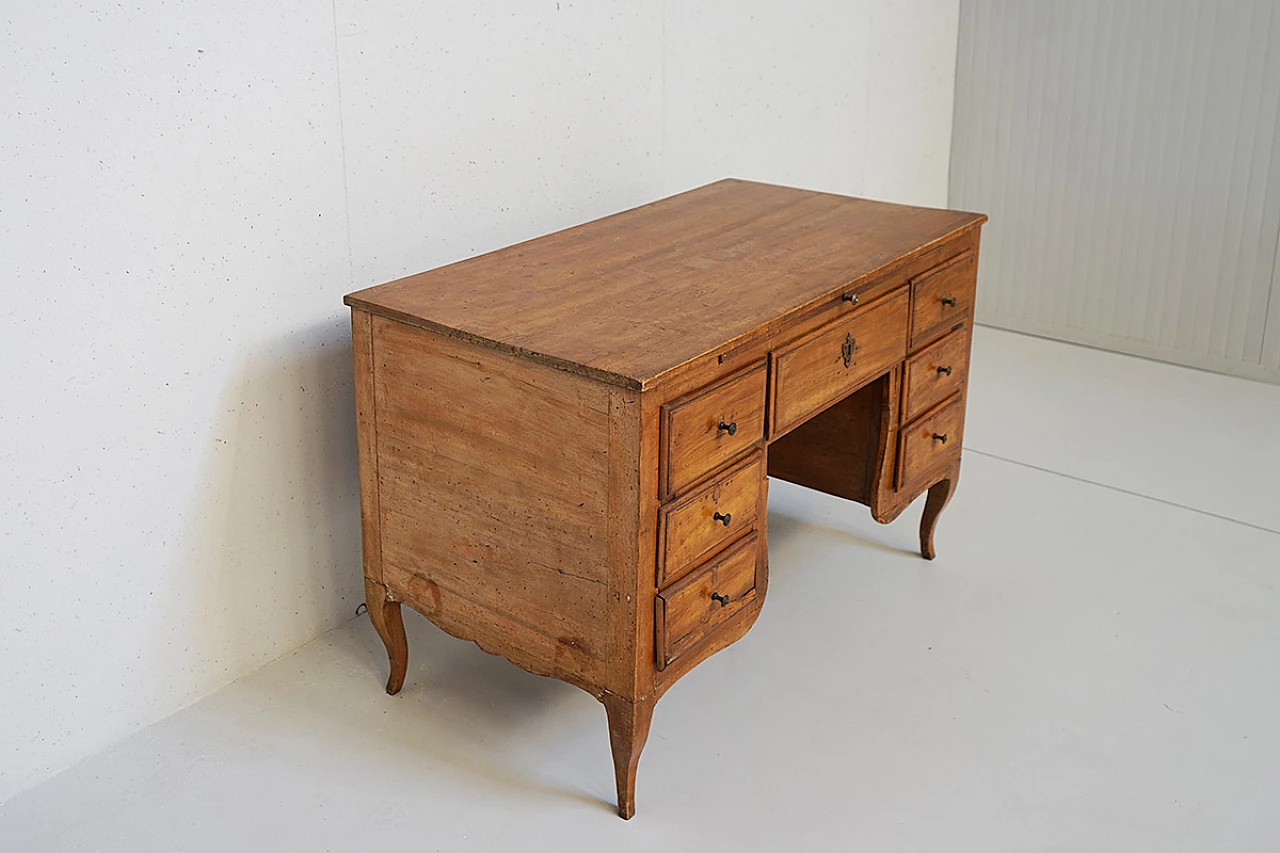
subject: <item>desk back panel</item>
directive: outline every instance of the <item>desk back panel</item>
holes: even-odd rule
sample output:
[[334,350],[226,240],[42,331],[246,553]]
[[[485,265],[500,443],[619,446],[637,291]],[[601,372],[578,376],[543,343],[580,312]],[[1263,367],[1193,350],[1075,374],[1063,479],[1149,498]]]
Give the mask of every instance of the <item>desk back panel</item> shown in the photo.
[[883,416],[889,401],[889,376],[885,375],[828,408],[772,443],[768,450],[768,472],[771,476],[864,504],[869,505],[876,493],[874,483],[878,450],[882,443],[881,434],[887,428]]

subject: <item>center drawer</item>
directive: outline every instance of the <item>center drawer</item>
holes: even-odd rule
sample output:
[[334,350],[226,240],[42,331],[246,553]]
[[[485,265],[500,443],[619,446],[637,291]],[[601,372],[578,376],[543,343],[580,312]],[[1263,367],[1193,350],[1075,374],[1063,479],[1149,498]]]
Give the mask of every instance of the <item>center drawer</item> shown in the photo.
[[664,586],[706,557],[733,541],[754,524],[760,510],[765,486],[764,456],[757,452],[700,489],[661,509],[659,520],[659,546],[658,587]]
[[772,357],[772,418],[771,439],[779,436],[886,371],[906,354],[909,300],[907,290],[903,288],[863,310],[831,323],[775,351]]

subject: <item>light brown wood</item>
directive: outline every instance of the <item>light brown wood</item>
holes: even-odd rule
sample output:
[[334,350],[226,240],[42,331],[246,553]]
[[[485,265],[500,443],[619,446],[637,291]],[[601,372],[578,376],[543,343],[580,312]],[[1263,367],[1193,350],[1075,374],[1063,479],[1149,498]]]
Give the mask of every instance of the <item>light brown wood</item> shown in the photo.
[[711,386],[663,406],[664,475],[662,491],[666,497],[679,491],[720,465],[760,442],[764,436],[765,427],[766,363],[761,361]]
[[386,693],[393,695],[401,691],[407,671],[408,651],[407,640],[403,624],[400,602],[391,600],[387,589],[380,582],[365,577],[365,598],[368,615],[388,654],[389,662],[389,676],[386,685]]
[[954,327],[969,317],[972,311],[976,284],[976,255],[970,249],[911,280],[912,318],[911,347],[915,349]]
[[900,433],[898,482],[899,489],[918,492],[929,473],[953,461],[960,451],[962,440],[964,411],[961,398],[956,397],[903,428]]
[[473,643],[487,653],[500,656],[534,674],[553,677],[574,685],[598,697],[603,690],[604,668],[601,661],[574,644],[530,628],[519,620],[519,616],[497,611],[476,602],[428,578],[389,563],[386,568],[386,578],[393,595],[449,634]]
[[727,180],[636,209],[348,296],[346,304],[381,315],[630,387],[649,387],[665,372],[794,311],[803,310],[889,264],[985,221],[980,214],[918,208],[735,180]]
[[841,287],[797,310],[781,314],[773,320],[663,374],[658,383],[660,392],[668,399],[693,392],[712,379],[754,362],[832,321],[863,310],[882,297],[902,288],[909,289],[911,279],[966,250],[978,251],[980,232],[977,223],[973,224],[944,239],[887,262],[879,269]]
[[938,519],[953,494],[959,478],[960,463],[958,458],[947,473],[945,477],[930,487],[920,526],[920,540],[922,556],[927,560],[933,560],[936,556],[934,541],[934,535]]
[[680,500],[662,507],[659,522],[659,562],[658,585],[663,586],[681,576],[704,558],[726,546],[755,524],[765,475],[763,454],[755,453]]
[[673,685],[705,660],[731,646],[745,635],[755,623],[761,612],[767,589],[767,551],[760,549],[761,569],[757,576],[754,600],[748,600],[741,608],[718,624],[715,629],[669,664],[655,673],[654,698],[659,698]]
[[889,378],[887,374],[824,410],[770,444],[768,451],[768,475],[869,505],[875,488],[874,484]]
[[903,392],[904,406],[903,420],[909,421],[928,410],[937,403],[961,391],[966,384],[969,358],[969,330],[965,328],[953,332],[908,360],[905,367]]
[[[562,679],[598,697],[607,710],[621,816],[634,814],[636,770],[656,700],[681,677],[746,634],[761,613],[768,587],[767,472],[868,505],[875,519],[888,522],[928,489],[920,532],[922,554],[934,557],[933,532],[958,476],[980,215],[922,209],[727,180],[626,213],[347,297],[352,315],[366,597],[390,661],[389,691],[401,688],[408,661],[400,607],[405,603],[446,631],[535,673]],[[947,430],[947,445],[923,440],[925,428]],[[935,374],[943,359],[965,367]]]
[[639,759],[650,729],[654,702],[650,699],[634,702],[606,693],[602,698],[607,714],[611,748],[615,768],[618,814],[624,819],[629,819],[635,815],[636,776]]
[[859,311],[803,337],[774,353],[771,360],[772,421],[770,435],[775,438],[885,372],[905,355],[909,302],[905,291],[898,291]]
[[[758,545],[756,549],[757,561],[753,596],[748,597],[737,611],[722,619],[713,631],[706,634],[669,664],[660,668],[650,667],[653,677],[653,698],[658,698],[676,681],[704,660],[731,645],[747,633],[758,617],[768,588],[767,510],[768,478],[761,480],[754,533]],[[649,660],[661,661],[659,632],[651,627],[651,636],[656,644]],[[650,613],[656,615],[656,597]],[[720,552],[713,560],[728,552]]]
[[715,631],[717,627],[744,607],[754,603],[756,596],[756,579],[760,563],[758,537],[750,534],[729,549],[658,594],[656,616],[661,668],[667,666],[684,652]]
[[641,392],[617,387],[610,390],[609,460],[610,467],[606,537],[608,579],[606,656],[603,683],[612,695],[631,702],[640,701],[652,693],[653,636],[651,599],[653,582],[647,571],[655,564],[657,467],[658,441],[655,413],[646,414],[646,402]]
[[372,315],[360,310],[352,310],[352,335],[357,432],[358,471],[359,475],[363,564],[365,577],[381,581],[380,523],[378,477],[377,430],[374,395],[374,368]]
[[[545,657],[542,667],[570,675],[566,680],[598,688],[607,646],[608,581],[607,520],[610,509],[610,388],[574,375],[375,317],[378,353],[376,380],[383,577],[389,589],[451,631],[511,660]],[[465,611],[467,623],[450,616]]]

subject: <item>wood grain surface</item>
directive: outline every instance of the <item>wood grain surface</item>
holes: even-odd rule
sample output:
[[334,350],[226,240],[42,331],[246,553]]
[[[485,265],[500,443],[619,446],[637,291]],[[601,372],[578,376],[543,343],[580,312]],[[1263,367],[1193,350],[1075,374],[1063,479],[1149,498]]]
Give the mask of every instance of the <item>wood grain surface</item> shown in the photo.
[[900,432],[898,468],[898,490],[916,494],[928,485],[924,481],[932,471],[950,463],[959,455],[962,442],[964,412],[963,399],[957,396],[934,410],[902,428]]
[[814,416],[800,426],[771,443],[768,449],[768,472],[771,476],[861,503],[870,504],[874,489],[873,483],[881,442],[882,414],[887,404],[888,377],[882,377]]
[[912,350],[923,345],[971,316],[976,292],[976,254],[970,250],[911,280],[912,315],[911,344]]
[[967,327],[953,332],[909,359],[905,365],[903,391],[903,421],[909,421],[926,411],[938,402],[963,389],[967,380],[970,342],[970,331]]
[[772,396],[770,436],[776,438],[883,373],[904,357],[907,346],[908,300],[905,291],[898,291],[857,312],[823,327],[776,351],[771,358]]
[[660,666],[665,667],[685,651],[707,636],[741,609],[755,601],[759,541],[755,535],[749,535],[734,546],[659,594],[657,608]]
[[640,388],[687,361],[823,299],[900,258],[986,220],[981,214],[905,206],[737,180],[724,181],[471,259],[350,294],[347,305],[542,360],[613,383]]
[[608,644],[608,587],[607,518],[610,508],[610,387],[526,360],[520,360],[402,324],[374,318],[377,346],[376,387],[383,580],[394,591],[401,587],[409,604],[432,611],[433,620],[466,609],[470,632],[490,650],[511,657],[533,653],[574,663],[597,683]]
[[663,586],[677,578],[702,559],[729,544],[755,524],[765,475],[763,454],[756,453],[731,468],[712,481],[662,509],[659,524],[659,560],[658,585]]
[[663,406],[662,436],[663,440],[662,495],[668,496],[682,490],[725,462],[750,449],[764,438],[767,377],[765,361],[760,362],[696,392]]

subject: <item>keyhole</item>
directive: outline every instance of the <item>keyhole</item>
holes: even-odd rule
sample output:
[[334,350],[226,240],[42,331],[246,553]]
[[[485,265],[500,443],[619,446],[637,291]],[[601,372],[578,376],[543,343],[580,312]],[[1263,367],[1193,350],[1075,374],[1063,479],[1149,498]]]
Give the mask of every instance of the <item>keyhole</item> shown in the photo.
[[851,366],[854,351],[857,343],[851,334],[847,334],[846,339],[842,347],[842,354],[844,366],[847,368]]

